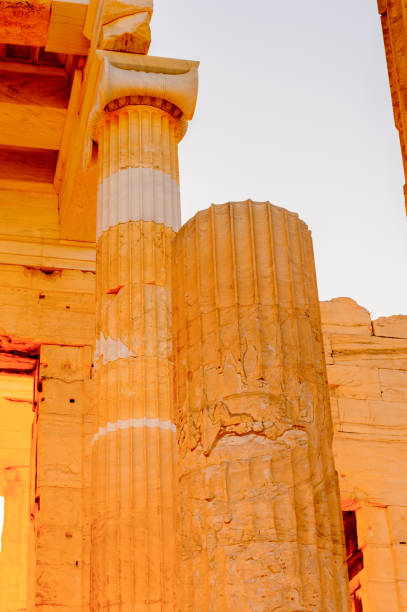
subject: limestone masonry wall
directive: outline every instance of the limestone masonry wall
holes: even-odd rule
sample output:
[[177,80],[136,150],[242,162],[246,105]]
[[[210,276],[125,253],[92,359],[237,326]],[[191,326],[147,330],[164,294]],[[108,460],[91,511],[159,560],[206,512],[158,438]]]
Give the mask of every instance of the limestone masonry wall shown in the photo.
[[[363,550],[364,568],[353,581],[359,582],[364,612],[388,610],[399,612],[407,610],[407,472],[406,468],[407,460],[407,316],[394,316],[372,320],[368,311],[349,298],[338,298],[327,302],[321,302],[321,310],[328,378],[334,427],[334,456],[339,479],[343,510],[352,510],[356,512],[359,546]],[[358,588],[358,584],[351,584],[352,589]]]
[[89,610],[90,582],[90,461],[91,441],[94,425],[90,392],[91,348],[43,345],[40,354],[38,397],[34,428],[34,440],[36,460],[35,497],[36,503],[32,512],[34,532],[35,568],[31,568],[31,574],[34,580],[33,591],[34,607],[27,607],[40,612],[48,612],[52,610]]
[[93,345],[95,341],[95,296],[95,274],[88,271],[61,269],[39,269],[27,266],[0,264],[0,335],[6,335],[17,339],[29,339],[38,344],[45,343],[68,345]]

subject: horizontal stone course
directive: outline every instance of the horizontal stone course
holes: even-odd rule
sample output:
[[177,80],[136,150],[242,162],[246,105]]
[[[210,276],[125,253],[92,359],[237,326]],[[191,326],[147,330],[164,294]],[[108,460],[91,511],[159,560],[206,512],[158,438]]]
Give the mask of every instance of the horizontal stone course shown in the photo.
[[360,593],[364,609],[402,611],[407,609],[407,545],[402,543],[407,541],[407,474],[405,469],[407,454],[407,315],[382,317],[371,322],[369,312],[350,299],[337,298],[328,302],[321,302],[322,326],[331,401],[331,412],[334,423],[334,452],[344,510],[351,505],[356,511],[359,546],[363,551],[364,568],[357,577],[361,584]]

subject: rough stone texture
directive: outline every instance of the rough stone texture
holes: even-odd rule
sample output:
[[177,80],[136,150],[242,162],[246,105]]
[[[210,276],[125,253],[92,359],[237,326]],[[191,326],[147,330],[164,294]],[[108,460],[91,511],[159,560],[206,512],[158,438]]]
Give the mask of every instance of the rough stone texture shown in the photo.
[[[365,569],[356,577],[361,585],[360,591],[364,610],[376,612],[387,610],[401,612],[407,609],[407,478],[405,466],[407,457],[407,333],[407,316],[384,317],[360,327],[361,317],[365,318],[367,311],[352,301],[353,306],[342,332],[343,312],[338,311],[338,299],[321,303],[323,334],[329,361],[327,368],[334,428],[334,448],[335,464],[338,471],[343,508],[356,510],[359,545],[363,551]],[[366,329],[370,327],[373,335],[367,336]]]
[[0,334],[16,338],[33,339],[38,343],[85,344],[94,344],[94,306],[95,274],[91,272],[47,268],[43,270],[27,266],[0,264]]
[[359,306],[353,299],[345,297],[339,297],[327,302],[320,302],[321,312],[321,317],[323,321],[324,331],[332,333],[365,335],[370,336],[372,332],[372,328],[370,314],[367,310]]
[[90,446],[93,424],[92,403],[90,399],[90,373],[92,352],[90,347],[71,347],[43,345],[41,349],[38,399],[34,429],[34,455],[36,459],[36,475],[34,492],[35,504],[32,511],[34,521],[35,545],[35,610],[42,612],[50,609],[89,610],[90,517],[89,504],[90,470]]
[[0,43],[27,45],[45,46],[48,38],[48,30],[51,11],[51,0],[0,0]]
[[147,54],[151,43],[151,35],[150,24],[151,16],[149,12],[145,12],[123,17],[103,26],[100,44],[101,48],[106,50]]
[[349,597],[345,575],[339,498],[331,448],[331,428],[311,237],[307,228],[296,215],[266,203],[248,202],[220,205],[199,213],[179,231],[175,241],[174,288],[174,351],[176,367],[176,402],[179,455],[179,483],[178,522],[179,550],[177,610],[199,612],[240,610],[329,611],[349,610]]
[[377,319],[372,322],[373,328],[373,332],[375,336],[383,337],[407,339],[407,316],[399,315],[395,315],[390,317],[382,317]]
[[150,24],[153,8],[153,0],[144,0],[136,2],[131,2],[124,0],[107,0],[104,9],[103,23],[100,44],[100,48],[108,50],[143,54],[147,54],[151,43],[151,35]]
[[[391,91],[394,113],[396,127],[399,133],[405,174],[407,177],[407,59],[407,9],[405,0],[378,0],[378,7],[381,18]],[[407,197],[406,185],[405,187],[405,196]]]
[[104,9],[103,22],[104,24],[109,23],[119,18],[139,13],[144,13],[146,12],[153,13],[153,0],[105,0]]

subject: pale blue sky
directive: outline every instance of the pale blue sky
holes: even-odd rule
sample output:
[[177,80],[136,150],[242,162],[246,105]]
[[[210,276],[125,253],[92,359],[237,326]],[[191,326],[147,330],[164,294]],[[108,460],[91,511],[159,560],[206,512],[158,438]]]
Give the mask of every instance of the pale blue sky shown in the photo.
[[375,0],[293,0],[289,1],[273,0],[155,0],[155,12],[152,23],[153,41],[150,54],[200,60],[200,90],[196,115],[180,148],[183,221],[210,204],[243,199],[268,200],[300,214],[313,232],[320,297],[350,296],[373,312],[374,316],[407,313],[407,224],[403,199],[403,176],[398,136],[394,126],[381,29]]

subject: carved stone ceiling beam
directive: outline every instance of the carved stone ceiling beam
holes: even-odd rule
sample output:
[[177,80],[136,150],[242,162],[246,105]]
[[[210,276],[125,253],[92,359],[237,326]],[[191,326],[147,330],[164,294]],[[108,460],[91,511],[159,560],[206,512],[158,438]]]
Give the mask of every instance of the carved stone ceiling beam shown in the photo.
[[26,73],[14,71],[12,63],[8,63],[5,70],[0,62],[0,146],[6,146],[58,150],[60,146],[64,125],[69,97],[69,85],[66,73],[62,70],[50,78],[48,74],[42,74],[38,72]]

